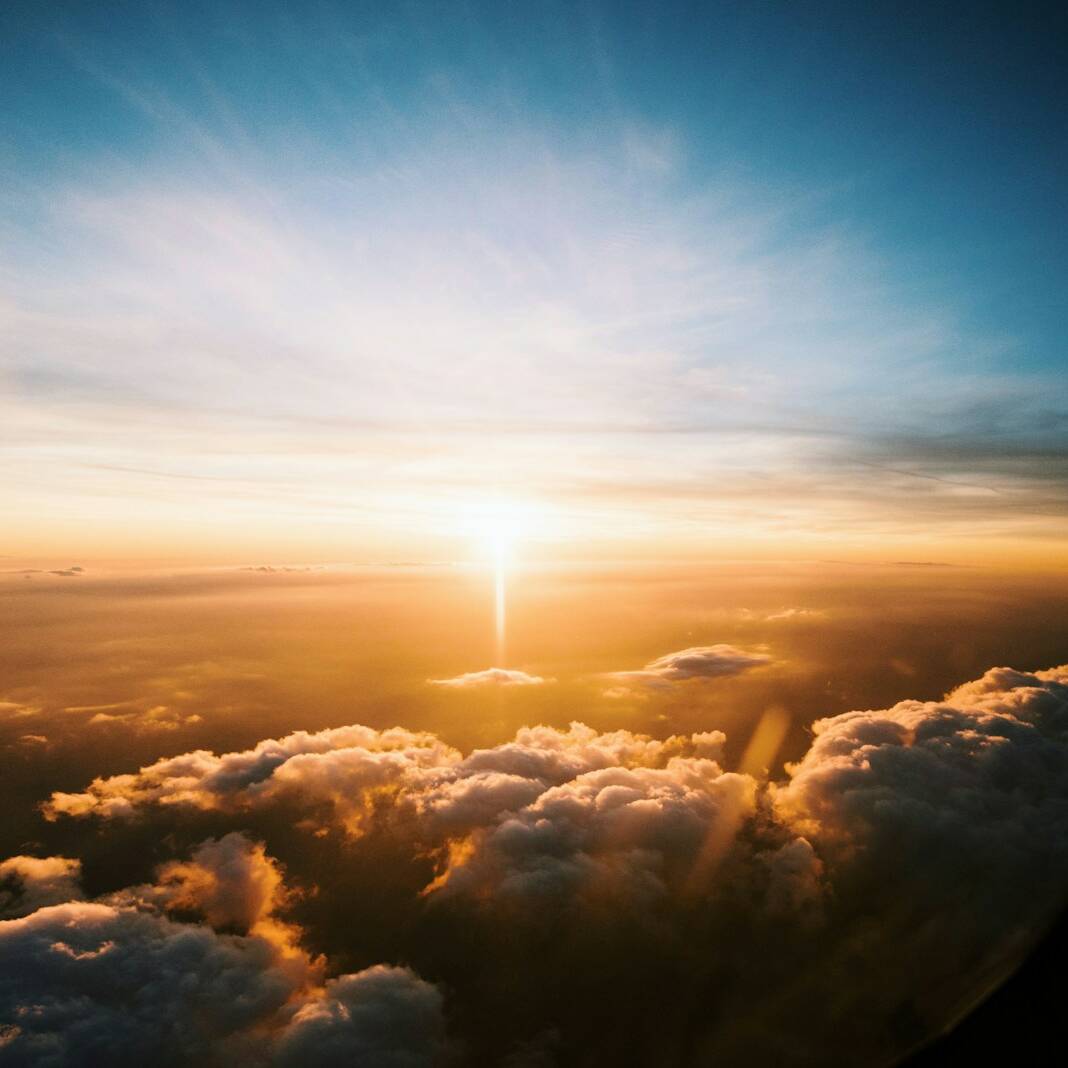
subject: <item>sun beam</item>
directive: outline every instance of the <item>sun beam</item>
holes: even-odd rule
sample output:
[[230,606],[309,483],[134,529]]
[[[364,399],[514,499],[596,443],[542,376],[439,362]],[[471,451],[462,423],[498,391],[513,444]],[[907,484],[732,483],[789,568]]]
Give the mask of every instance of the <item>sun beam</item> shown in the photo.
[[479,556],[491,562],[494,578],[495,666],[505,667],[506,653],[507,579],[509,568],[515,561],[519,542],[530,537],[531,533],[544,525],[544,518],[535,507],[528,503],[509,499],[496,499],[473,506],[468,515],[469,530],[479,547]]

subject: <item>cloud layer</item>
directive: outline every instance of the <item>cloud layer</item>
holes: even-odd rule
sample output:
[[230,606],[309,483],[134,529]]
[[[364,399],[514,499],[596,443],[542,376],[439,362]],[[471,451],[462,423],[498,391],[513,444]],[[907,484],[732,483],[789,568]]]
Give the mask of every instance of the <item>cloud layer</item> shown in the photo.
[[[24,979],[3,986],[1,1063],[79,1064],[82,1050],[111,1052],[111,1064],[154,1056],[170,1042],[183,1060],[241,1050],[249,1063],[448,1063],[692,1065],[739,1059],[787,1065],[887,1064],[942,1027],[1004,976],[1038,936],[1068,884],[1068,666],[1033,674],[998,667],[936,702],[904,701],[888,709],[850,712],[816,722],[811,747],[780,782],[765,783],[725,768],[719,731],[656,739],[626,731],[524,727],[511,742],[463,754],[430,734],[359,727],[295,734],[222,756],[200,751],[158,761],[133,774],[97,779],[82,793],[55,793],[45,809],[50,819],[89,818],[118,839],[139,827],[218,825],[257,828],[267,844],[232,831],[160,866],[150,881],[79,902],[77,860],[18,857],[4,864],[18,918],[0,924],[0,938]],[[660,668],[690,678],[704,662],[689,649]]]
[[[0,1064],[56,1066],[237,1063],[268,1066],[309,1063],[340,1067],[365,1062],[400,1068],[432,1061],[443,1031],[440,993],[405,969],[381,966],[323,981],[321,960],[311,958],[292,941],[293,930],[271,916],[284,899],[278,867],[257,844],[234,832],[221,840],[204,842],[189,861],[164,865],[155,884],[130,888],[98,901],[74,901],[41,907],[21,918],[0,922],[0,950],[6,963],[0,981]],[[175,922],[170,911],[198,915],[200,922]],[[44,858],[38,865],[57,868],[64,858]]]

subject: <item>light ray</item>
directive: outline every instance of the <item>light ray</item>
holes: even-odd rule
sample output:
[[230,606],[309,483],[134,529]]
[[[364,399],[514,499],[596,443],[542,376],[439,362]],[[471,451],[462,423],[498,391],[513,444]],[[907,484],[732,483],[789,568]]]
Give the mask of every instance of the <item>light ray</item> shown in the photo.
[[495,599],[495,622],[496,648],[495,665],[499,667],[505,667],[506,649],[505,645],[506,625],[506,547],[502,540],[495,546],[494,557]]

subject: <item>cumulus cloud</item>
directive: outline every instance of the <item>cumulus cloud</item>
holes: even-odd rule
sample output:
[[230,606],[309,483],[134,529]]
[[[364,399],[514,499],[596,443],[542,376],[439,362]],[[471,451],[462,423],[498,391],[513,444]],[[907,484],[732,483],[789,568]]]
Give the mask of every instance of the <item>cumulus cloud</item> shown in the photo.
[[547,789],[574,781],[587,772],[636,768],[672,768],[672,774],[683,774],[680,758],[698,762],[700,774],[714,768],[725,737],[717,731],[659,740],[625,731],[601,733],[576,722],[566,731],[545,727],[522,728],[511,742],[464,756],[432,735],[395,729],[380,732],[359,725],[261,742],[254,749],[217,756],[204,750],[161,760],[135,774],[95,780],[83,794],[55,793],[44,809],[47,817],[96,815],[107,818],[130,818],[157,807],[238,812],[296,804],[310,811],[328,808],[337,824],[351,834],[360,835],[384,798],[420,821],[424,833],[432,837],[454,835],[531,803]]
[[359,805],[363,792],[398,781],[415,768],[445,766],[460,760],[460,754],[431,734],[410,732],[401,728],[379,731],[356,725],[313,733],[300,731],[279,740],[266,739],[251,750],[218,755],[202,749],[155,762],[138,773],[95,780],[82,794],[54,793],[44,810],[46,816],[95,814],[105,816],[124,816],[147,804],[221,810],[263,804],[291,791],[304,791],[308,800],[334,799],[340,809]]
[[337,978],[319,990],[307,988],[307,974],[262,938],[221,935],[202,925],[178,923],[154,913],[84,901],[47,907],[21,919],[0,922],[0,949],[6,964],[0,975],[0,1019],[5,1027],[0,1064],[52,1066],[225,1064],[292,1065],[299,1061],[330,1066],[365,1062],[400,1067],[430,1064],[442,1030],[439,993],[406,970],[381,968]]
[[524,672],[520,670],[492,667],[481,671],[472,672],[449,678],[428,680],[431,684],[451,688],[460,689],[505,686],[532,686],[541,685],[552,680]]
[[43,906],[80,898],[81,860],[54,855],[42,858],[20,855],[0,862],[0,918],[19,916],[33,911]]
[[640,670],[609,673],[607,677],[627,685],[636,684],[657,688],[673,683],[696,679],[714,678],[735,675],[770,662],[771,658],[767,654],[743,651],[727,644],[692,647],[657,658]]
[[[848,712],[817,721],[810,748],[780,782],[767,783],[726,767],[720,731],[657,739],[628,731],[600,732],[583,725],[524,728],[509,742],[463,754],[429,734],[355,727],[292,735],[234,753],[193,752],[95,782],[80,794],[54,794],[47,813],[122,823],[188,812],[319,833],[318,865],[303,872],[316,893],[296,901],[262,843],[230,833],[159,869],[155,882],[90,906],[148,910],[153,938],[168,939],[184,916],[231,952],[266,954],[249,981],[255,990],[277,972],[286,978],[278,1005],[258,1017],[280,1062],[423,1064],[441,1047],[443,1011],[455,1050],[477,1063],[543,1063],[659,1063],[887,1064],[950,1021],[1016,964],[1068,887],[1068,671],[1067,667],[1032,674],[999,667],[937,701],[904,701],[888,709]],[[324,983],[298,941],[310,930],[318,944],[370,961],[385,965]],[[62,968],[121,940],[120,920],[111,920],[83,942],[55,934]],[[655,662],[669,677],[704,677],[703,648]],[[298,849],[285,868],[312,862]],[[359,918],[378,916],[368,936]]]
[[196,848],[189,860],[175,860],[160,866],[154,883],[125,889],[109,897],[109,904],[148,905],[167,912],[195,913],[214,929],[255,934],[272,941],[282,949],[290,949],[296,945],[298,931],[278,920],[276,913],[288,899],[280,867],[266,852],[263,843],[252,842],[241,832],[232,832],[219,839],[209,839]]
[[[398,1068],[430,1064],[443,1043],[442,995],[408,969],[380,966],[321,982],[323,962],[310,957],[295,944],[296,930],[277,923],[272,914],[286,899],[278,867],[260,846],[235,833],[202,843],[187,862],[173,862],[160,868],[157,883],[125,889],[98,901],[77,901],[79,862],[63,858],[14,857],[0,865],[0,872],[23,881],[25,916],[0,922],[0,1064],[58,1066],[238,1063],[263,1066],[308,1063],[339,1067],[363,1061]],[[176,922],[166,911],[199,912],[206,923]]]
[[216,1045],[282,1008],[298,986],[298,978],[274,966],[275,953],[268,942],[221,937],[205,927],[174,923],[160,916],[132,909],[85,902],[49,906],[21,919],[0,922],[0,950],[7,965],[0,973],[0,1017],[8,1029],[9,1040],[0,1052],[0,1063],[15,1065],[57,1065],[192,1063],[215,1056]]
[[[1060,889],[1068,873],[1068,759],[1068,667],[1030,674],[997,667],[938,702],[904,701],[887,710],[852,712],[814,723],[814,741],[802,760],[788,768],[789,782],[771,788],[776,813],[787,825],[817,836],[823,856],[835,864],[856,867],[857,853],[863,851],[863,876],[870,881],[890,880],[896,865],[909,865],[968,901],[968,921],[1000,923],[1008,905],[1023,906],[1023,896],[1038,896],[1024,873]],[[992,913],[988,918],[973,911],[981,900]]]
[[756,812],[755,783],[750,777],[723,773],[714,760],[674,757],[664,767],[608,768],[585,772],[566,783],[543,790],[528,804],[480,829],[455,853],[431,889],[442,894],[459,894],[475,899],[510,897],[551,908],[580,900],[585,893],[627,898],[634,903],[660,898],[697,876],[706,848],[729,847],[740,822]]
[[438,989],[405,968],[378,966],[328,981],[324,989],[299,1007],[279,1039],[272,1063],[281,1068],[304,1068],[308,1065],[338,1068],[364,1064],[384,1068],[426,1068],[444,1047],[443,997]]

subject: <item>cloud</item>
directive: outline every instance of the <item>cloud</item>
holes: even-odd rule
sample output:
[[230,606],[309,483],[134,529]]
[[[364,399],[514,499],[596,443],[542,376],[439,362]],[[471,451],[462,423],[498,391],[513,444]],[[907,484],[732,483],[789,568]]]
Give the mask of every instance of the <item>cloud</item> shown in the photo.
[[620,906],[646,905],[712,873],[704,855],[710,844],[716,853],[729,849],[740,822],[756,813],[755,781],[746,776],[724,774],[715,761],[693,757],[669,759],[666,767],[608,768],[586,772],[566,783],[543,791],[512,815],[501,816],[472,835],[461,850],[456,849],[431,889],[442,895],[454,894],[500,904],[510,898],[552,910],[581,907],[586,894],[602,900],[607,894]]
[[31,748],[46,747],[50,744],[47,735],[32,733],[20,735],[16,744],[26,748]]
[[27,705],[20,702],[0,700],[0,718],[11,719],[29,718],[39,715],[41,711],[41,707],[34,705]]
[[760,653],[750,653],[722,643],[716,645],[692,647],[657,658],[640,670],[608,673],[607,677],[623,683],[636,683],[655,688],[692,679],[713,678],[735,675],[771,662],[770,656]]
[[300,1006],[278,1041],[272,1063],[281,1068],[304,1068],[308,1065],[342,1068],[363,1064],[392,1068],[417,1068],[430,1065],[436,1052],[442,1051],[444,1034],[443,997],[438,989],[404,968],[376,966],[352,975],[347,975],[328,981],[322,993]]
[[[97,704],[64,705],[59,710],[72,716],[86,715],[83,725],[98,729],[123,728],[142,734],[164,733],[198,725],[204,720],[198,712],[187,711],[173,704],[155,703],[152,696]],[[39,717],[47,706],[0,700],[0,720]],[[23,735],[23,741],[45,743],[49,738],[39,733]],[[190,692],[179,692],[174,698],[191,698]],[[60,725],[53,721],[53,727]]]
[[788,607],[771,612],[760,612],[745,608],[738,610],[737,615],[741,620],[748,622],[781,623],[800,622],[827,618],[828,613],[823,610],[804,608]]
[[[143,708],[131,707],[126,711],[116,712],[103,710],[95,712],[87,721],[88,725],[96,727],[115,726],[129,727],[140,733],[152,733],[176,731],[181,728],[197,725],[202,722],[202,717],[196,713],[187,713],[180,709],[161,704]],[[111,708],[122,708],[136,703],[127,702],[122,704],[107,706]],[[69,708],[65,711],[89,710]]]
[[340,1067],[362,1057],[370,1063],[394,1066],[429,1065],[442,1030],[439,993],[406,970],[380,967],[334,979],[319,991],[306,985],[307,975],[262,938],[221,935],[202,925],[177,923],[155,913],[84,902],[50,906],[21,919],[0,922],[0,947],[6,964],[0,979],[0,1018],[4,1026],[0,1064],[53,1066],[225,1063],[292,1065],[300,1061]]
[[0,923],[0,948],[6,964],[0,977],[0,1018],[9,1030],[0,1063],[58,1065],[161,1063],[193,1063],[219,1056],[219,1044],[279,1011],[299,987],[300,978],[276,964],[274,949],[263,940],[226,938],[202,926],[179,924],[148,912],[84,902],[50,906],[23,918]]
[[43,809],[48,818],[92,815],[105,818],[132,818],[156,808],[241,812],[295,804],[310,810],[328,806],[339,826],[354,834],[361,833],[374,807],[384,796],[417,814],[429,824],[454,825],[483,821],[533,799],[548,787],[569,782],[583,773],[611,768],[658,767],[686,753],[714,760],[725,737],[716,731],[660,741],[626,731],[602,733],[575,722],[566,732],[544,726],[521,729],[512,742],[464,755],[430,734],[352,726],[314,733],[298,732],[279,740],[267,740],[246,751],[218,755],[202,750],[158,761],[135,774],[94,780],[83,794],[56,792]]
[[782,610],[768,614],[763,617],[765,622],[793,622],[826,618],[826,611],[801,608],[787,608]]
[[900,863],[914,864],[930,878],[941,878],[975,900],[992,895],[1011,898],[1022,892],[984,876],[991,866],[1020,873],[1046,865],[1054,883],[1068,873],[1068,853],[1061,844],[1068,832],[1068,779],[1064,779],[1068,733],[1068,667],[1030,674],[997,667],[976,681],[957,688],[939,702],[904,701],[887,710],[854,712],[815,722],[813,743],[801,761],[789,767],[789,782],[772,788],[778,817],[801,832],[817,834],[824,855],[837,863],[852,864],[858,846],[867,851],[867,876]]
[[[278,867],[260,846],[234,833],[198,846],[190,860],[162,866],[158,883],[125,889],[98,901],[76,901],[78,862],[62,858],[10,858],[0,869],[17,875],[36,896],[23,898],[28,915],[0,922],[0,951],[6,964],[0,975],[0,1064],[63,1066],[224,1063],[228,1060],[264,1068],[310,1062],[339,1068],[360,1061],[399,1068],[430,1064],[443,1041],[442,994],[407,969],[382,965],[322,982],[322,965],[295,945],[296,931],[270,919],[286,898]],[[206,923],[177,922],[163,912],[199,912]],[[288,937],[276,937],[280,925]]]
[[58,856],[41,858],[19,855],[0,862],[0,916],[5,918],[23,915],[43,906],[80,898],[81,860]]
[[288,900],[282,873],[277,863],[267,855],[263,843],[252,842],[242,833],[232,832],[219,839],[209,839],[201,844],[187,861],[172,861],[159,868],[155,883],[122,890],[108,899],[111,904],[149,905],[168,912],[198,913],[211,928],[258,934],[286,948],[295,941],[295,931],[279,923],[275,914]]
[[300,731],[279,740],[267,739],[250,750],[217,756],[203,749],[161,760],[135,774],[95,780],[82,794],[54,793],[45,808],[46,816],[95,814],[107,817],[129,815],[149,804],[210,810],[264,805],[288,794],[303,791],[309,799],[331,799],[338,810],[360,809],[364,792],[400,781],[422,768],[445,768],[460,761],[460,754],[429,733],[413,733],[400,728],[380,731],[361,726],[349,726],[313,733]]
[[[290,842],[285,871],[310,892],[293,895],[263,843],[234,833],[210,840],[159,870],[154,881],[93,905],[131,903],[151,914],[157,938],[191,915],[212,938],[259,946],[266,963],[247,978],[255,990],[278,970],[303,970],[261,1022],[283,1064],[361,1051],[373,1063],[427,1063],[404,1051],[409,1038],[423,1051],[440,1049],[443,1012],[450,1043],[472,1062],[503,1063],[537,1049],[547,1063],[570,1064],[568,1050],[598,1063],[666,1063],[887,1064],[946,1025],[1017,963],[1068,887],[1068,667],[1032,673],[996,668],[938,701],[913,701],[818,720],[810,747],[779,782],[768,783],[725,767],[722,732],[657,739],[621,729],[527,727],[503,744],[463,754],[428,734],[354,727],[292,735],[222,756],[200,751],[158,761],[133,774],[97,779],[81,794],[53,794],[49,816],[95,817],[103,834],[157,819],[198,818],[257,826],[257,835]],[[315,960],[298,947],[306,939],[370,971],[322,985]],[[86,941],[52,935],[80,955],[123,943],[119,920]],[[688,678],[698,669],[685,652],[657,663]]]
[[322,569],[309,566],[258,565],[246,565],[235,569],[239,571],[271,574],[288,573],[309,572]]
[[493,667],[480,671],[472,672],[449,678],[427,680],[434,685],[460,689],[505,686],[531,686],[542,685],[553,680],[529,674],[520,670]]
[[[1017,524],[1028,507],[1064,512],[1046,476],[1064,429],[1045,412],[1055,391],[1010,378],[961,377],[960,327],[942,307],[905,308],[864,244],[837,228],[800,231],[797,198],[756,195],[749,183],[718,180],[714,193],[681,197],[670,173],[646,162],[675,155],[632,146],[665,144],[663,132],[638,138],[600,127],[588,140],[554,136],[540,124],[502,122],[484,100],[464,104],[473,121],[466,131],[389,139],[404,157],[340,164],[329,207],[300,176],[263,172],[226,136],[199,175],[169,166],[101,170],[38,189],[33,226],[6,252],[3,299],[14,353],[4,415],[33,464],[22,502],[28,513],[42,514],[41,502],[152,492],[158,499],[158,531],[191,512],[268,516],[280,493],[341,517],[358,501],[385,515],[374,540],[385,545],[413,526],[438,528],[469,493],[493,482],[548,484],[559,497],[581,496],[581,534],[596,540],[629,531],[677,537],[679,508],[700,530],[731,540],[773,522],[822,536],[844,522],[877,534],[912,529],[918,507],[936,530],[973,524],[976,508],[946,476],[996,477],[1009,493],[984,495],[981,514]],[[891,391],[898,398],[887,441],[856,432],[857,405]],[[428,429],[437,443],[436,455],[404,465],[403,499],[379,483],[375,458],[422,456]],[[286,439],[271,470],[256,462],[266,412]],[[1002,403],[996,452],[970,410],[979,399]],[[854,389],[848,356],[867,351],[864,390]],[[196,434],[158,423],[160,409],[185,413]],[[715,435],[726,448],[686,447],[695,435]],[[357,427],[365,444],[358,457],[342,448]],[[143,366],[149,335],[160,360],[154,374]],[[382,186],[392,164],[404,171],[406,182]],[[376,248],[375,264],[340,248]],[[41,252],[63,247],[61,272]],[[858,455],[899,472],[858,468]],[[576,470],[602,489],[597,496],[577,483]],[[216,446],[236,438],[245,444],[236,454]],[[397,550],[437,555],[439,544]],[[498,162],[488,171],[475,144]],[[1047,455],[1034,451],[1038,426]],[[972,336],[970,351],[990,345]]]

